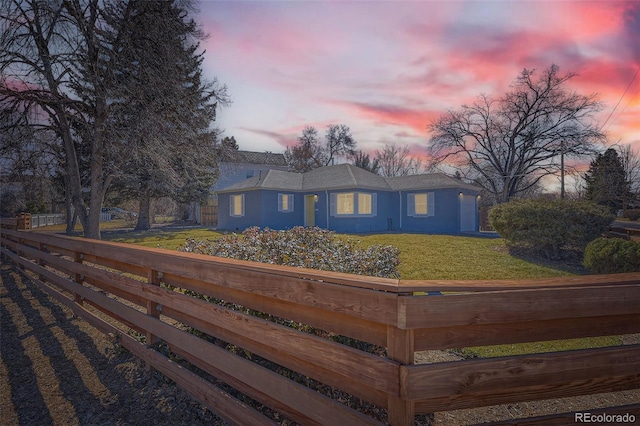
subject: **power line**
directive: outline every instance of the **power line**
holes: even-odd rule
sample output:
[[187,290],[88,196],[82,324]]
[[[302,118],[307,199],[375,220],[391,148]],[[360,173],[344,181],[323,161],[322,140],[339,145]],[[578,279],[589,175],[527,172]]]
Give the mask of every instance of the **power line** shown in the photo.
[[640,88],[639,88],[634,95],[630,97],[628,102],[626,104],[613,120],[609,123],[609,126],[616,120],[622,116],[624,112],[629,106],[636,97],[637,96],[640,94]]
[[632,85],[636,78],[640,72],[640,67],[639,67],[628,85],[624,92],[611,112],[601,127],[601,130],[604,130],[604,128],[607,123],[612,116],[624,97]]

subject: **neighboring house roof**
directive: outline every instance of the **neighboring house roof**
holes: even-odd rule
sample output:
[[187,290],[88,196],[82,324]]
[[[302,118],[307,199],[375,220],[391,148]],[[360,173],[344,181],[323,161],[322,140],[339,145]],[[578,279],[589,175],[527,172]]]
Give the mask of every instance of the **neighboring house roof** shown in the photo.
[[304,173],[297,173],[271,170],[233,185],[218,192],[231,192],[240,190],[257,189],[287,190],[294,191],[312,191],[316,190],[358,188],[389,191],[396,190],[408,190],[446,188],[464,188],[479,191],[477,186],[465,183],[460,180],[441,174],[427,174],[385,178],[350,164],[341,164],[332,166],[323,167]]
[[268,165],[288,167],[284,154],[273,153],[269,152],[260,152],[244,151],[238,150],[230,153],[222,162],[235,163],[264,164]]
[[235,184],[217,192],[224,192],[251,189],[267,189],[290,190],[303,190],[303,179],[304,175],[299,173],[295,173],[271,169],[269,170]]

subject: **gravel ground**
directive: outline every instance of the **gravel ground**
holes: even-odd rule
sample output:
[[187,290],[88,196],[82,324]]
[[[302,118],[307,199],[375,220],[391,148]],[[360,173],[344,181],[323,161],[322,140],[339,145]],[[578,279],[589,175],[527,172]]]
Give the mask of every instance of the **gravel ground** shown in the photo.
[[[519,403],[445,412],[435,413],[434,424],[440,426],[455,426],[530,417],[564,413],[576,411],[588,411],[593,409],[627,405],[640,403],[640,389],[629,391],[599,394],[568,398]],[[452,361],[457,361],[462,359],[458,354],[442,351],[426,351],[415,353],[415,364]],[[629,335],[624,338],[624,344],[640,344],[640,335]],[[636,424],[640,424],[640,418],[636,417]]]
[[[157,372],[146,372],[142,363],[126,351],[120,349],[104,335],[34,286],[11,266],[3,262],[1,267],[0,304],[0,425],[224,425],[225,423]],[[640,403],[640,390],[623,392],[455,411],[435,414],[435,425],[459,425],[636,403]],[[416,352],[416,363],[455,361],[460,359],[458,355],[442,351]],[[627,336],[625,344],[640,343],[640,336]]]
[[1,267],[0,306],[0,425],[222,425],[226,424],[157,372],[146,372],[142,363],[126,351],[120,350],[107,337],[32,285],[25,286],[25,278],[4,262]]

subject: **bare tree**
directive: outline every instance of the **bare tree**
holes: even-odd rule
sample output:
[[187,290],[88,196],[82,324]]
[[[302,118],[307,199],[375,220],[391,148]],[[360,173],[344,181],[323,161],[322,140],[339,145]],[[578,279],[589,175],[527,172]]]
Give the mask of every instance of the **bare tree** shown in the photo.
[[640,152],[633,149],[631,145],[621,145],[618,149],[620,159],[625,172],[626,180],[629,185],[629,191],[631,198],[624,203],[625,210],[630,205],[634,206],[634,208],[638,208],[637,202],[640,202]]
[[287,148],[284,155],[291,171],[301,173],[303,173],[323,166],[325,162],[323,148],[319,139],[317,129],[311,126],[306,126],[303,130],[302,134],[298,139],[298,144]]
[[[0,69],[2,73],[0,84],[0,100],[11,103],[15,109],[34,102],[47,113],[60,138],[68,187],[73,205],[84,229],[85,237],[100,238],[99,223],[102,200],[113,177],[113,168],[118,161],[107,157],[105,131],[110,108],[107,90],[109,78],[113,75],[113,61],[121,46],[105,44],[101,33],[115,29],[107,28],[102,19],[101,0],[49,2],[34,0],[8,0],[3,2],[1,11],[2,33],[0,37]],[[82,156],[87,161],[89,182],[83,182],[81,170]],[[112,149],[111,152],[127,153],[124,149]],[[85,189],[89,190],[89,195],[85,201]]]
[[351,133],[349,127],[343,124],[338,125],[329,125],[325,137],[326,141],[324,166],[333,164],[338,157],[347,157],[354,154],[356,146],[356,142]]
[[379,164],[379,173],[383,176],[403,176],[417,174],[422,171],[422,163],[420,159],[411,156],[408,145],[400,146],[393,144],[386,144],[382,150],[376,150],[374,158]]
[[312,126],[306,126],[303,130],[302,134],[298,139],[298,144],[287,148],[285,152],[285,158],[291,170],[295,172],[305,172],[316,168],[330,165],[334,163],[337,158],[344,157],[348,157],[354,155],[356,146],[356,142],[352,135],[348,126],[341,124],[339,125],[329,125],[326,132],[324,144],[320,141],[317,130]]
[[0,183],[3,189],[0,210],[3,216],[11,216],[20,211],[26,211],[32,213],[47,213],[53,210],[56,199],[51,177],[58,166],[57,158],[53,150],[51,140],[57,139],[45,123],[35,126],[40,121],[37,111],[31,109],[19,111],[9,108],[0,108]]
[[[174,192],[181,195],[201,195],[211,181],[201,162],[212,149],[212,133],[205,115],[211,116],[211,108],[187,99],[189,90],[183,90],[184,99],[176,99],[167,89],[173,81],[170,77],[152,94],[165,102],[162,109],[156,101],[145,113],[134,110],[131,100],[139,95],[143,74],[156,72],[147,60],[166,45],[159,41],[142,56],[132,60],[132,49],[148,35],[134,32],[139,9],[146,2],[134,0],[70,0],[58,1],[24,0],[5,0],[0,7],[0,72],[0,101],[18,111],[36,103],[47,116],[59,139],[66,191],[88,238],[100,238],[99,222],[102,203],[108,189],[116,177],[122,178],[133,159],[142,159],[138,164],[142,172],[155,172],[159,164],[168,166],[167,170],[182,178],[180,189]],[[177,120],[171,113],[176,104],[202,112],[194,115],[192,121]],[[191,81],[174,82],[191,87],[199,96],[206,83],[201,82],[201,75],[193,66],[184,72],[194,71]],[[163,112],[163,126],[148,126],[152,109]],[[177,134],[177,129],[190,129],[192,138],[180,139],[172,145],[169,140]],[[196,43],[186,46],[198,67],[202,59]],[[136,126],[129,126],[138,112],[142,114]],[[201,149],[203,154],[193,154],[193,150]],[[154,2],[159,8],[165,2]],[[164,130],[164,138],[157,137]],[[186,0],[179,4],[191,4]],[[157,163],[148,159],[163,161]]]
[[439,162],[448,161],[459,167],[467,177],[473,178],[500,202],[504,202],[535,185],[545,176],[558,172],[560,160],[567,156],[577,157],[592,153],[596,144],[604,141],[605,137],[593,120],[593,114],[602,108],[595,93],[587,96],[568,91],[566,86],[568,81],[577,75],[572,73],[560,75],[557,65],[552,65],[537,78],[535,70],[523,70],[512,86],[512,90],[498,99],[483,94],[471,105],[463,105],[460,110],[449,112],[429,124],[428,128],[431,132],[429,148],[433,157]]
[[371,172],[375,174],[378,174],[380,170],[380,164],[378,158],[371,159],[370,155],[360,150],[358,150],[352,155],[353,163],[355,166]]

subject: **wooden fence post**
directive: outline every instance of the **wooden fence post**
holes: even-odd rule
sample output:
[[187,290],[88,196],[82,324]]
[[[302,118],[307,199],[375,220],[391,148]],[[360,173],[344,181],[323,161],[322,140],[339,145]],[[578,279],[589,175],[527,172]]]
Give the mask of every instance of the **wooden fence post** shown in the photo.
[[[157,303],[147,299],[146,304],[147,315],[159,318],[160,314],[159,306]],[[161,273],[153,269],[149,269],[147,279],[148,277],[148,284],[158,286],[160,286]],[[147,330],[146,337],[146,345],[150,346],[154,344],[159,340],[157,336],[148,331]],[[150,362],[146,362],[145,367],[146,371],[150,371],[152,367],[151,366]]]
[[[158,304],[150,300],[147,300],[146,303],[147,314],[152,316],[159,319],[159,313]],[[157,270],[150,269],[148,272],[148,284],[158,286],[160,286],[160,274]],[[147,331],[146,338],[146,342],[147,346],[153,345],[159,339],[154,335]]]
[[[16,243],[19,245],[23,245],[26,243],[25,242],[24,238],[19,237],[17,238],[16,239]],[[16,251],[19,257],[24,257],[24,252],[16,248]],[[23,264],[18,264],[18,268],[25,272],[26,268]],[[20,229],[19,225],[18,227],[18,231]]]
[[[74,252],[74,262],[79,263],[83,263],[83,259],[84,257],[82,253]],[[84,282],[82,274],[77,273],[75,274],[74,275],[74,281],[82,286],[83,280]],[[83,303],[83,299],[80,295],[76,294],[74,296],[75,302],[82,306]]]
[[[46,244],[40,243],[38,243],[38,250],[42,253],[46,252],[47,248]],[[40,259],[37,264],[43,267],[45,267],[46,266],[46,262],[42,259]],[[45,275],[39,275],[39,280],[44,283],[46,280],[47,279],[43,276]]]
[[30,230],[31,228],[31,214],[29,213],[22,213],[18,215],[17,229],[20,230]]
[[[399,362],[404,365],[409,365],[414,364],[414,357],[415,343],[414,330],[410,330],[400,329],[391,325],[387,327],[387,352],[389,358]],[[402,386],[403,382],[402,369],[400,369],[400,375],[398,379],[400,384],[400,396],[389,396],[388,401],[388,421],[391,426],[413,426],[415,418],[415,402],[402,398]]]

